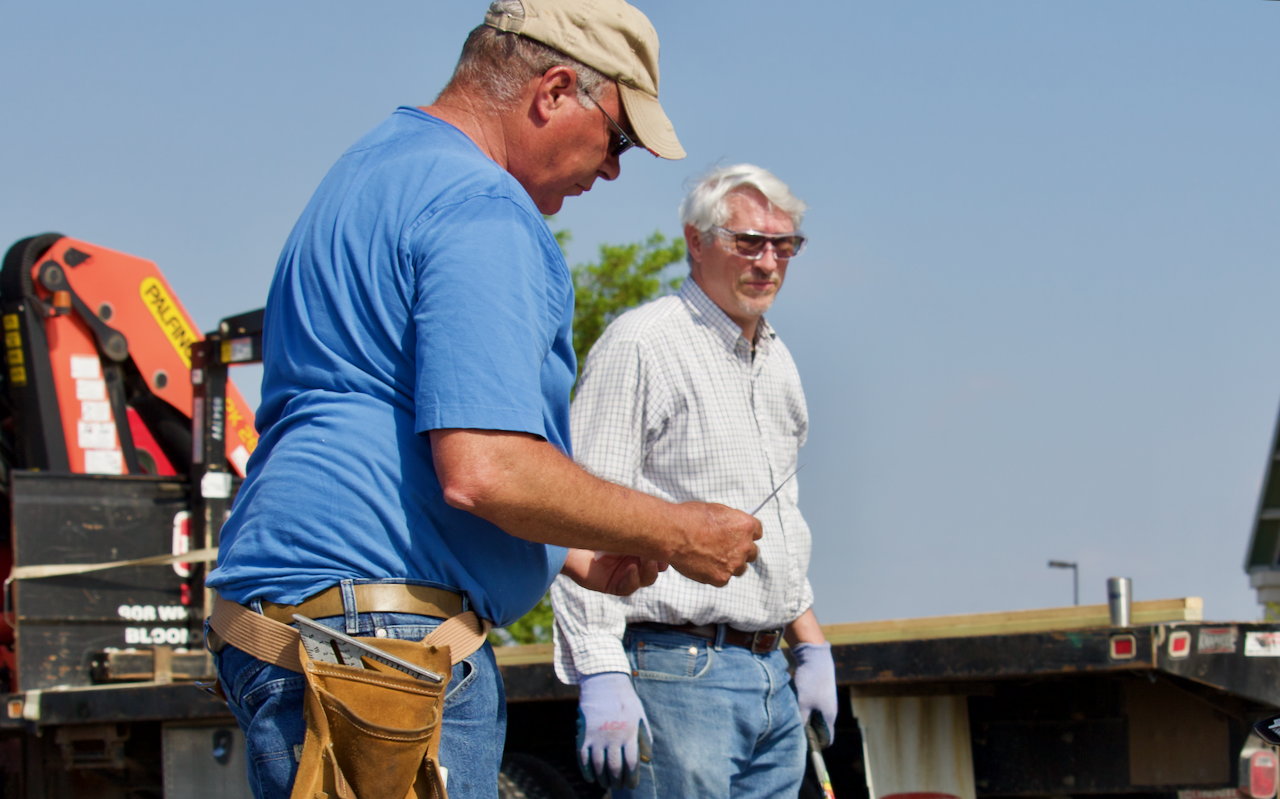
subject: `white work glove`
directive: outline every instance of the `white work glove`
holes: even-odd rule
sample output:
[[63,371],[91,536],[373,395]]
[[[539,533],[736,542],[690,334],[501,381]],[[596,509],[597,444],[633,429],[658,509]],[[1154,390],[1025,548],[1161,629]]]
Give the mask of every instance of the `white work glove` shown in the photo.
[[640,760],[650,761],[650,740],[647,721],[642,704],[633,687],[630,675],[618,671],[581,676],[577,742],[580,768],[587,782],[597,782],[604,788],[636,787],[639,778],[638,767]]
[[830,643],[801,643],[791,647],[791,651],[797,662],[793,680],[796,689],[802,723],[809,723],[812,713],[820,714],[818,720],[826,729],[815,728],[823,747],[829,746],[833,740],[838,705],[834,662]]

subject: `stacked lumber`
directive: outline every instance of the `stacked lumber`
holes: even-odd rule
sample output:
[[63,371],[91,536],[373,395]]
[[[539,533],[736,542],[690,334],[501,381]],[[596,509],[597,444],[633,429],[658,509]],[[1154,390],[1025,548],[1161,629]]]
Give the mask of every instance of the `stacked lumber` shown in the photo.
[[[833,645],[894,641],[1060,631],[1110,627],[1108,604],[1055,608],[824,625],[824,634]],[[1176,622],[1200,622],[1203,617],[1203,599],[1198,597],[1133,602],[1131,614],[1132,626],[1142,626]]]

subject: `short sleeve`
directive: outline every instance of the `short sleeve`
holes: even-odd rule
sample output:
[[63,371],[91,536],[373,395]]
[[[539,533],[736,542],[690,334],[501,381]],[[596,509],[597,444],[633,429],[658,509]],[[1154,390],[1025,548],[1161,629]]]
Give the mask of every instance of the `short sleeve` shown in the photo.
[[566,267],[543,222],[506,197],[481,196],[441,209],[419,224],[410,235],[405,253],[416,282],[412,312],[415,335],[415,432],[445,428],[472,428],[525,432],[548,438],[543,402],[543,364],[553,346],[571,288]]

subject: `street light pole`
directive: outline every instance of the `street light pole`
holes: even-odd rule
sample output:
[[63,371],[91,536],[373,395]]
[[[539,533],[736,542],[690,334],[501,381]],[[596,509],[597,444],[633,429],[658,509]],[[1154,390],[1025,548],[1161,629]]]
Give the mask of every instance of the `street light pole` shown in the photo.
[[1051,560],[1047,563],[1049,568],[1066,569],[1071,569],[1073,572],[1073,604],[1079,606],[1078,580],[1078,566],[1077,562],[1071,562],[1055,560]]

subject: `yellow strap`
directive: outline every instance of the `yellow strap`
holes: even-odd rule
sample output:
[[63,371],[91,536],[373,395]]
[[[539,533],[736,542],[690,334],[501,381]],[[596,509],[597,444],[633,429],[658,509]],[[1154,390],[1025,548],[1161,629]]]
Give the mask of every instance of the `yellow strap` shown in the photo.
[[12,569],[10,579],[36,579],[49,577],[81,574],[110,569],[137,566],[154,566],[178,563],[204,563],[216,561],[218,553],[217,547],[202,549],[180,554],[160,555],[128,560],[99,563],[20,566]]

